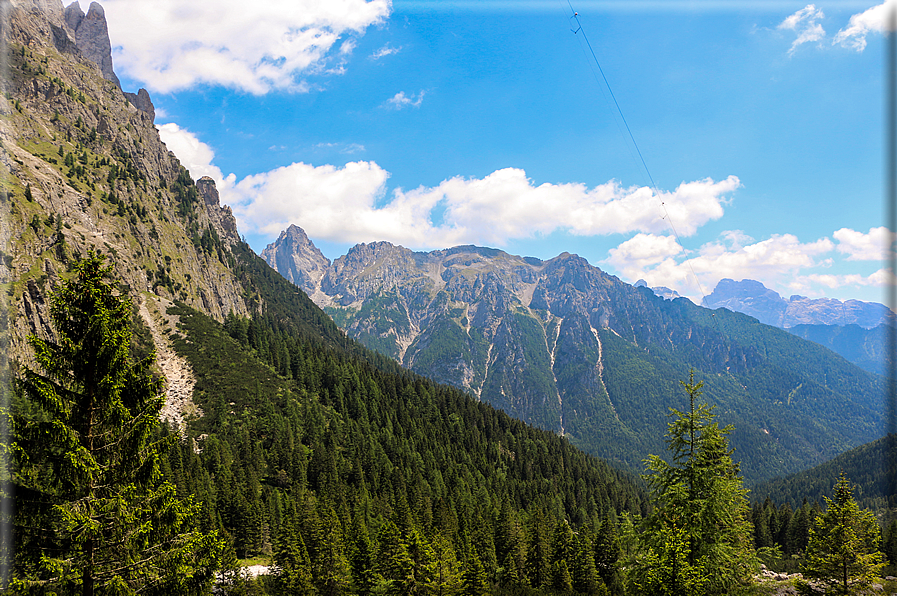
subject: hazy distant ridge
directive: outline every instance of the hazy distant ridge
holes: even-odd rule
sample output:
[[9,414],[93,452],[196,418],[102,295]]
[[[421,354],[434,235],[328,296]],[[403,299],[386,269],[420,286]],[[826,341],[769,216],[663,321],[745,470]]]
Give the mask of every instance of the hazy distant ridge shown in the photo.
[[702,305],[712,309],[723,308],[753,316],[763,323],[785,329],[800,325],[857,325],[868,330],[882,324],[895,324],[895,315],[884,304],[851,300],[842,301],[829,298],[820,298],[814,299],[803,296],[793,295],[786,300],[773,290],[766,288],[761,282],[747,279],[738,282],[727,278],[721,280],[713,291],[703,299]]

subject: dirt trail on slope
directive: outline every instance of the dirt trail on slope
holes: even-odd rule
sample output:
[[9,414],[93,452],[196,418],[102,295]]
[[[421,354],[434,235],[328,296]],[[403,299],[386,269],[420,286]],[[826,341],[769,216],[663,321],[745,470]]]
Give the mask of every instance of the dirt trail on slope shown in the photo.
[[141,298],[139,308],[140,314],[151,331],[156,351],[157,364],[166,379],[166,391],[165,402],[160,414],[160,419],[175,425],[183,437],[186,432],[186,418],[192,416],[201,416],[201,411],[192,401],[195,378],[188,362],[174,351],[168,338],[163,332],[163,328],[177,331],[178,316],[165,313],[170,303],[166,299],[158,298],[159,303],[153,304],[155,312],[151,313],[146,298]]

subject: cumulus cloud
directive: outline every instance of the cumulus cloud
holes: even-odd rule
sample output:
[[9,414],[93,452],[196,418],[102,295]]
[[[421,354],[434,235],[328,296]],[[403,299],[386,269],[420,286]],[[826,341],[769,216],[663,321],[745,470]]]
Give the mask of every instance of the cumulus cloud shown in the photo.
[[793,41],[789,51],[789,55],[793,54],[797,47],[805,43],[821,41],[825,36],[825,32],[822,25],[817,22],[825,17],[822,10],[816,8],[814,4],[810,4],[787,17],[777,28],[781,30],[788,30],[793,31],[797,34],[797,38]]
[[[372,162],[358,161],[340,168],[299,163],[244,179],[233,188],[240,197],[233,209],[247,229],[274,235],[291,223],[301,224],[313,238],[344,242],[384,240],[420,248],[438,248],[465,243],[504,245],[510,239],[546,235],[558,230],[584,235],[639,231],[649,232],[666,229],[659,200],[648,188],[623,188],[614,181],[592,188],[579,184],[533,184],[522,169],[501,169],[481,179],[454,177],[434,187],[421,187],[408,191],[398,189],[386,197],[387,172]],[[724,195],[739,186],[735,176],[720,182],[709,180],[681,184],[675,191],[663,195],[668,211],[680,217],[681,234],[690,234],[707,221],[721,217]],[[434,223],[435,212],[441,212],[440,223]]]
[[275,89],[301,91],[309,89],[303,77],[315,72],[328,70],[327,63],[332,52],[345,56],[355,45],[351,38],[334,48],[345,35],[361,35],[367,27],[383,22],[389,15],[392,3],[388,0],[270,0],[248,3],[241,0],[157,0],[153,2],[136,2],[132,0],[100,0],[104,7],[113,43],[116,68],[126,75],[142,82],[152,91],[171,92],[202,84],[222,85],[260,95]]
[[174,153],[184,167],[188,169],[193,179],[198,179],[204,176],[208,176],[216,180],[216,183],[223,183],[225,179],[220,169],[213,165],[214,153],[213,149],[199,139],[196,135],[174,123],[168,123],[157,127],[161,139],[168,149]]
[[817,287],[823,287],[830,290],[848,287],[884,287],[888,284],[895,284],[895,279],[889,270],[883,268],[867,276],[856,274],[844,274],[840,275],[830,274],[811,274],[798,276],[784,286],[798,293],[812,292]]
[[400,240],[390,230],[395,226],[401,232],[419,225],[420,212],[397,205],[383,209],[375,209],[374,202],[385,193],[385,184],[389,174],[374,162],[357,161],[338,168],[332,165],[316,166],[298,162],[269,172],[246,177],[235,185],[236,201],[231,204],[242,228],[274,236],[293,223],[300,225],[314,238],[349,242],[375,239]]
[[669,260],[683,252],[681,245],[671,236],[638,233],[630,239],[622,243],[617,247],[609,251],[609,257],[606,261],[620,271],[641,272],[656,266],[661,263]]
[[870,228],[866,234],[847,228],[843,228],[834,232],[833,237],[838,241],[837,250],[846,256],[848,261],[872,261],[886,259],[893,255],[894,242],[897,237],[885,227]]
[[357,161],[338,166],[295,163],[237,181],[232,174],[225,176],[213,163],[214,151],[190,132],[172,123],[159,127],[162,139],[196,178],[206,174],[217,181],[222,201],[231,205],[243,232],[275,235],[292,223],[300,225],[315,239],[342,242],[386,240],[418,248],[440,248],[464,243],[504,245],[511,239],[525,239],[560,231],[586,236],[619,233],[659,234],[669,229],[666,213],[682,237],[694,234],[701,225],[721,217],[727,196],[741,186],[735,175],[720,181],[709,179],[681,183],[675,190],[657,193],[646,187],[624,187],[614,180],[591,188],[578,183],[536,185],[520,168],[501,169],[481,179],[456,177],[443,181],[437,186],[387,192],[389,173],[373,162]]
[[887,0],[883,3],[873,7],[861,13],[856,14],[851,17],[846,27],[838,31],[832,43],[861,52],[865,49],[867,42],[866,38],[869,33],[885,31],[889,14],[897,8],[897,0]]
[[421,90],[415,97],[415,95],[407,96],[404,92],[400,92],[395,95],[386,102],[386,105],[398,110],[408,107],[419,107],[421,104],[426,91]]
[[[763,280],[767,284],[785,285],[802,270],[825,264],[817,258],[834,250],[835,244],[827,237],[812,242],[802,243],[792,234],[774,235],[768,239],[743,245],[731,243],[734,238],[742,241],[747,238],[741,233],[726,232],[719,240],[705,244],[694,254],[683,251],[670,237],[641,234],[625,242],[609,252],[609,258],[604,262],[621,273],[625,279],[646,279],[651,286],[665,285],[674,289],[700,303],[702,289],[705,293],[713,288],[722,278]],[[701,287],[695,284],[696,277]]]

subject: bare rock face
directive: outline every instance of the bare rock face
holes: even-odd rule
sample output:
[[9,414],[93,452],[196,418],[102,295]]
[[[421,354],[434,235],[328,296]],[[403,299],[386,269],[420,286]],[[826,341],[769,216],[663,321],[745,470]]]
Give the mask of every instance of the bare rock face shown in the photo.
[[149,115],[151,121],[155,120],[155,113],[154,106],[146,89],[141,88],[137,94],[126,92],[124,94],[132,105]]
[[74,41],[84,56],[99,66],[104,78],[115,83],[120,86],[120,82],[113,70],[111,47],[104,10],[98,3],[92,2],[86,15],[82,11],[77,1],[67,7],[65,11],[65,23],[74,34]]
[[270,266],[279,272],[287,279],[304,290],[307,294],[312,295],[319,289],[323,275],[330,266],[330,262],[313,243],[308,237],[302,228],[291,224],[288,229],[282,232],[277,241],[268,245],[261,256]]
[[227,245],[232,247],[240,242],[240,237],[237,228],[236,221],[229,206],[220,206],[220,200],[215,181],[207,175],[196,181],[197,190],[204,201],[207,214],[211,223],[217,230],[221,230],[221,238]]
[[[194,182],[159,137],[150,116],[152,104],[145,90],[135,96],[141,110],[128,103],[118,83],[94,66],[111,68],[110,48],[103,11],[96,3],[86,15],[76,3],[64,10],[61,0],[0,0],[0,37],[10,46],[5,82],[6,97],[0,97],[0,112],[5,116],[0,131],[0,172],[5,183],[0,201],[0,279],[10,282],[7,356],[17,359],[28,353],[27,337],[32,333],[50,336],[47,294],[71,263],[93,249],[109,256],[117,279],[135,301],[180,300],[220,320],[230,313],[247,314],[246,289],[231,270],[242,249],[231,209],[221,206],[212,180]],[[103,51],[89,58],[90,42]],[[66,157],[78,164],[78,170],[66,165]]]

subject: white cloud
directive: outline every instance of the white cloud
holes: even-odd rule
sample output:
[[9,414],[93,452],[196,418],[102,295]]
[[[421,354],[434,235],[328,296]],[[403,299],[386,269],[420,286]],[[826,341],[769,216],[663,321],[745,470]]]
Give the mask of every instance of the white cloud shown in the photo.
[[606,262],[612,265],[619,270],[643,271],[680,254],[684,250],[673,236],[660,236],[642,233],[638,233],[633,237],[622,243],[616,248],[609,250],[609,257]]
[[866,234],[847,228],[843,228],[834,232],[833,236],[838,242],[837,251],[846,255],[848,261],[873,261],[888,258],[893,254],[893,246],[895,239],[895,234],[891,232],[885,227],[870,228]]
[[349,39],[342,43],[339,51],[341,55],[347,56],[352,54],[358,42],[354,39]]
[[237,199],[232,205],[234,212],[243,228],[274,236],[293,223],[300,225],[314,238],[348,241],[383,239],[397,240],[394,234],[378,237],[396,226],[400,231],[415,227],[421,216],[419,212],[395,206],[391,208],[376,209],[373,204],[385,191],[385,184],[389,174],[375,163],[361,161],[348,163],[341,168],[329,165],[319,166],[297,163],[268,172],[246,177],[234,186]]
[[[511,238],[526,238],[564,230],[579,235],[588,235],[638,231],[662,231],[666,228],[659,201],[648,188],[623,188],[613,181],[591,189],[582,184],[534,185],[522,170],[510,168],[496,171],[482,179],[451,178],[434,187],[422,187],[408,191],[397,189],[384,205],[388,173],[375,163],[359,161],[338,167],[295,164],[246,178],[233,187],[239,198],[232,206],[244,229],[275,235],[292,222],[302,226],[313,238],[343,242],[385,240],[419,248],[439,248],[465,243],[503,245]],[[735,176],[718,183],[708,180],[683,184],[673,192],[663,194],[669,212],[689,215],[680,222],[682,233],[690,234],[707,221],[722,216],[722,195],[735,189],[739,183]],[[435,210],[443,210],[440,224],[433,223]]]
[[[701,300],[701,291],[708,292],[723,278],[761,280],[769,286],[786,284],[802,270],[825,264],[816,258],[836,248],[830,239],[822,238],[814,242],[802,243],[792,234],[774,235],[768,239],[743,246],[732,243],[732,239],[745,240],[744,234],[728,232],[721,235],[722,240],[703,245],[694,256],[676,246],[671,238],[640,234],[610,251],[606,263],[618,271],[624,279],[635,280],[643,277],[650,286],[664,285],[673,288],[697,302]],[[695,283],[696,277],[701,289]]]
[[897,10],[897,0],[886,0],[886,1],[863,12],[851,16],[847,26],[839,31],[834,37],[833,44],[839,44],[845,47],[861,52],[865,49],[867,43],[866,37],[869,33],[885,31],[887,18],[891,11]]
[[790,30],[797,33],[797,37],[793,42],[789,51],[789,55],[793,54],[798,46],[805,43],[821,41],[825,36],[825,32],[822,26],[817,21],[824,18],[824,14],[822,10],[816,8],[814,4],[810,4],[787,17],[777,28],[781,30]]
[[700,225],[722,216],[724,196],[740,186],[739,178],[732,176],[718,183],[710,179],[682,184],[674,191],[661,193],[659,198],[647,187],[622,188],[615,180],[592,188],[576,183],[534,185],[522,169],[507,168],[496,171],[482,179],[457,177],[447,180],[432,188],[420,188],[410,191],[396,190],[393,202],[425,205],[428,213],[438,206],[445,206],[444,224],[434,231],[439,233],[425,244],[431,246],[448,246],[456,242],[466,242],[502,245],[512,238],[527,238],[562,230],[577,235],[589,235],[634,232],[660,232],[668,229],[670,223],[663,219],[662,201],[681,235],[692,235]]
[[168,149],[175,154],[183,166],[188,169],[193,179],[198,179],[204,176],[208,176],[216,180],[219,184],[224,182],[224,177],[220,169],[212,164],[214,157],[214,152],[211,147],[199,140],[197,136],[189,131],[181,128],[176,123],[168,123],[157,127],[161,139]]
[[408,107],[419,107],[421,104],[426,91],[421,90],[417,95],[406,96],[405,92],[400,92],[385,102],[390,106],[398,110]]
[[402,47],[401,46],[397,48],[392,47],[388,44],[374,52],[369,58],[373,60],[378,60],[387,56],[395,54],[401,51]]
[[835,275],[831,274],[812,274],[798,276],[784,286],[796,292],[812,292],[815,286],[821,286],[829,290],[851,287],[884,287],[888,283],[894,284],[895,280],[894,276],[886,269],[880,269],[867,276],[856,274]]
[[[614,180],[591,188],[579,183],[535,185],[522,169],[508,168],[496,171],[481,179],[453,177],[434,187],[421,187],[411,190],[397,189],[387,196],[388,173],[374,162],[358,161],[339,166],[296,163],[236,181],[234,174],[225,175],[213,164],[214,151],[190,132],[170,123],[159,127],[161,138],[196,178],[207,175],[215,179],[223,202],[232,206],[242,232],[275,235],[292,223],[300,225],[315,239],[350,243],[385,240],[417,248],[442,248],[464,243],[504,245],[511,239],[524,239],[559,231],[585,236],[635,232],[655,236],[669,230],[668,214],[682,237],[693,235],[699,227],[722,216],[727,196],[741,186],[735,175],[718,182],[711,179],[681,183],[675,190],[656,194],[647,187],[623,187]],[[628,249],[645,260],[654,252],[635,245],[642,240],[635,240]],[[669,240],[653,240],[656,251],[672,250]]]
[[[158,0],[154,2],[137,2],[133,0],[101,0],[108,20],[117,70],[144,83],[151,91],[170,92],[202,84],[222,85],[261,95],[274,89],[301,91],[309,89],[302,77],[318,71],[327,71],[327,64],[331,51],[344,34],[360,35],[369,26],[383,22],[391,11],[391,0],[266,0],[262,2],[246,2],[242,0]],[[355,46],[353,40],[343,42],[336,52],[346,54]]]

